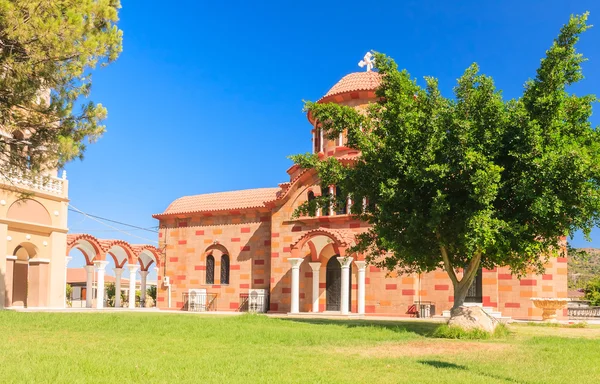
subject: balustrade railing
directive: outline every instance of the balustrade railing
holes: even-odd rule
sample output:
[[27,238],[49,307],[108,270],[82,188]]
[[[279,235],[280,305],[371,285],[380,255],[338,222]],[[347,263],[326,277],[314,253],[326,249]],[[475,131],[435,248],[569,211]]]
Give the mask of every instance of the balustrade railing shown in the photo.
[[569,318],[600,318],[600,306],[596,307],[582,307],[568,308],[568,314]]
[[59,178],[47,175],[33,175],[28,172],[12,168],[14,169],[3,170],[0,176],[0,183],[13,186],[61,196],[65,194],[66,171],[63,171],[62,178]]

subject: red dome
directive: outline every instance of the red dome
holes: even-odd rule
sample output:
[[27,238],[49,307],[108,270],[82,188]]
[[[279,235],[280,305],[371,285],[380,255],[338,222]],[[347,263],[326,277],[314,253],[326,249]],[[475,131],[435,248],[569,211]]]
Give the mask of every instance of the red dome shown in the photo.
[[354,92],[363,91],[373,91],[381,84],[381,75],[377,72],[370,71],[368,72],[357,72],[346,75],[327,92],[319,101],[323,101],[333,96]]

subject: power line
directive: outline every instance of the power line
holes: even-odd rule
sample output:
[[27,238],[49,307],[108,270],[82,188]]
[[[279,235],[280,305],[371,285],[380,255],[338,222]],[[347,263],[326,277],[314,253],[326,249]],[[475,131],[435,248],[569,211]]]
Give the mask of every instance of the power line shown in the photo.
[[158,242],[154,240],[135,235],[125,231],[101,221],[102,220],[110,221],[115,223],[140,229],[155,233],[158,232],[151,231],[146,228],[139,227],[124,223],[108,219],[102,218],[98,216],[88,214],[78,209],[71,204],[69,204],[73,209],[71,211],[79,213],[95,221],[112,229],[116,230],[129,236],[133,237],[154,243],[158,244]]
[[132,225],[117,221],[105,218],[80,211],[76,209],[72,209],[70,208],[67,210],[74,212],[87,216],[106,221],[122,225],[140,230],[142,230],[154,233],[158,233],[158,231],[153,230],[149,229],[154,227],[146,228],[141,227],[133,225]]

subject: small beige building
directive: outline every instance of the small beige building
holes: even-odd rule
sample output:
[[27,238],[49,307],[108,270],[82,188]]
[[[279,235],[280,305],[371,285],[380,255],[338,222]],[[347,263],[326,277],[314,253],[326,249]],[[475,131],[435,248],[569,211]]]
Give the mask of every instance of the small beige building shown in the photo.
[[60,177],[53,171],[34,177],[25,172],[5,168],[5,164],[0,164],[1,169],[0,176],[0,253],[0,308],[30,307],[64,308],[65,302],[67,227],[68,195],[68,182],[64,171]]

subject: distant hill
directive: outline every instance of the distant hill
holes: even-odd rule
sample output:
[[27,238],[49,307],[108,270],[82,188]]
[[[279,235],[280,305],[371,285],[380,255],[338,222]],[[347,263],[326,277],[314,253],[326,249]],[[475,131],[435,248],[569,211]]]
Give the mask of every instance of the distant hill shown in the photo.
[[[568,259],[568,287],[571,289],[583,288],[590,279],[600,276],[600,249],[594,248],[575,248],[569,252]],[[583,251],[587,253],[587,255],[580,255],[576,253],[579,251]]]

